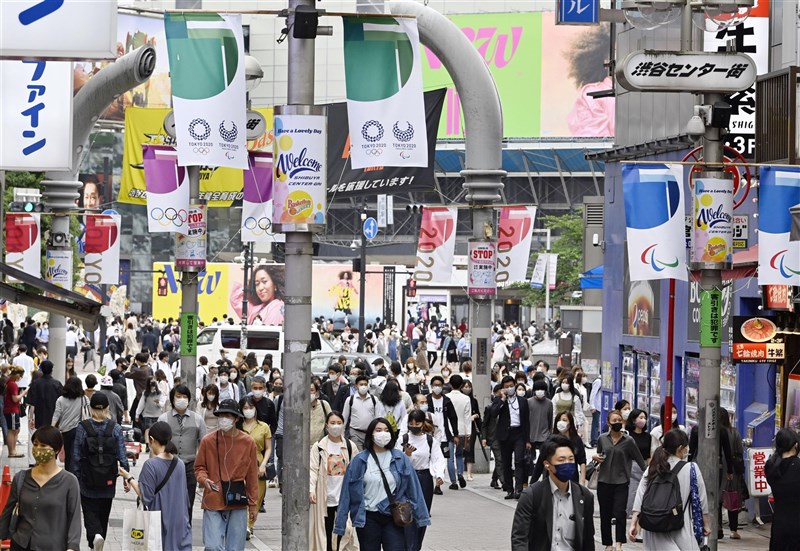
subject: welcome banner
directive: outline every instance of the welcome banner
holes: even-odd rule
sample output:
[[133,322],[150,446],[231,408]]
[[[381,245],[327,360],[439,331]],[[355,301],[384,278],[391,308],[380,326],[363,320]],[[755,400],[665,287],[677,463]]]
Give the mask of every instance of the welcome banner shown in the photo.
[[186,168],[178,166],[177,153],[170,147],[144,146],[144,164],[147,194],[148,231],[152,233],[177,232],[186,235],[190,198],[189,185]]
[[349,126],[351,130],[351,159],[353,168],[384,166],[401,167],[428,167],[427,135],[418,30],[416,20],[403,18],[371,18],[344,17],[344,54]]
[[250,170],[244,171],[244,195],[242,205],[242,215],[241,238],[242,243],[257,242],[270,242],[272,237],[273,193],[272,187],[273,179],[273,170],[272,153],[250,153]]
[[451,284],[453,271],[457,215],[457,209],[453,207],[426,207],[423,210],[417,253],[417,262],[413,277],[416,281]]
[[537,210],[536,206],[515,206],[513,207],[503,207],[500,212],[500,219],[497,242],[497,269],[496,282],[500,285],[526,281],[532,237],[532,232]]
[[800,243],[790,241],[792,220],[790,208],[800,205],[800,168],[774,167],[762,167],[759,188],[759,231],[758,236],[759,244],[759,258],[758,279],[759,285],[776,284],[800,286]]
[[241,15],[223,15],[211,13],[165,13],[164,20],[167,41],[179,160],[181,165],[222,166],[244,169],[248,166],[246,142],[246,96],[244,66],[244,45]]
[[623,165],[622,173],[627,232],[627,248],[630,260],[629,267],[631,281],[677,278],[685,281],[688,277],[686,260],[685,225],[685,212],[683,192],[683,168],[679,165]]
[[42,257],[40,235],[40,215],[25,213],[6,213],[5,220],[6,263],[12,267],[38,278],[41,278],[41,261]]
[[121,215],[91,215],[86,215],[85,244],[85,273],[84,278],[87,284],[117,284],[120,278],[119,273],[120,255]]

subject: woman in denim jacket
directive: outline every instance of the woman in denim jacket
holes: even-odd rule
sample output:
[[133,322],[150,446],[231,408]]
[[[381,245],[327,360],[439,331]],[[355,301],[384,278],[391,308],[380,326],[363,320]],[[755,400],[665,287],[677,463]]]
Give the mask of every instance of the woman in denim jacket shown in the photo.
[[381,475],[383,471],[395,500],[411,502],[414,520],[418,527],[430,525],[430,519],[418,478],[407,455],[394,448],[398,434],[392,432],[389,422],[383,418],[376,418],[369,424],[365,437],[364,450],[355,456],[347,468],[344,478],[333,533],[344,535],[348,513],[356,529],[361,551],[406,551],[404,528],[395,525],[392,518],[389,499],[386,493]]

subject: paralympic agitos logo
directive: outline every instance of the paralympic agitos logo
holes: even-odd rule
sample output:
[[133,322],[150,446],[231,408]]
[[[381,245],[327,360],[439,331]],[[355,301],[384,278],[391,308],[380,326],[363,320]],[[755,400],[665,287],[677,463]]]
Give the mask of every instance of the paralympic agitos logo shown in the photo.
[[791,269],[785,265],[785,259],[787,251],[789,250],[785,249],[775,254],[770,260],[770,267],[775,270],[778,270],[782,277],[789,279],[800,274],[800,270]]
[[676,256],[673,262],[666,262],[656,258],[656,250],[657,244],[652,244],[643,251],[640,258],[641,262],[645,264],[649,264],[655,272],[660,272],[667,268],[673,268],[677,267],[679,263],[679,259]]

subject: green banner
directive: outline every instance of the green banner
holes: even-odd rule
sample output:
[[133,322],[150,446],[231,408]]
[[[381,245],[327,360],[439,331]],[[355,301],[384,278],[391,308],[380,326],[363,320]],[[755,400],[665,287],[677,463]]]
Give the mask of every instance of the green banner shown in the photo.
[[197,313],[181,313],[180,319],[181,331],[181,354],[194,355],[197,353]]
[[701,347],[720,347],[722,340],[722,292],[718,290],[702,290],[700,297],[700,343]]

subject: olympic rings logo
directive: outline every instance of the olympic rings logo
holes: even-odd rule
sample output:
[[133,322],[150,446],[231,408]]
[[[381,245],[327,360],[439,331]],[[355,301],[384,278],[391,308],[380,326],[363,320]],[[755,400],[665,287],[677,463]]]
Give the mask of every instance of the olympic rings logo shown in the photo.
[[163,227],[167,227],[173,225],[177,227],[181,227],[187,222],[188,214],[185,209],[178,210],[171,207],[163,209],[157,207],[150,210],[150,217],[157,222]]
[[246,218],[243,224],[244,228],[248,230],[253,236],[261,236],[266,234],[271,235],[271,220],[265,217],[262,217],[257,220],[251,216]]
[[202,147],[196,147],[192,149],[194,153],[202,155],[206,155],[210,152],[210,148]]
[[370,156],[374,156],[376,157],[382,155],[383,151],[382,149],[376,148],[371,148],[373,149],[369,149],[365,150],[365,153]]

